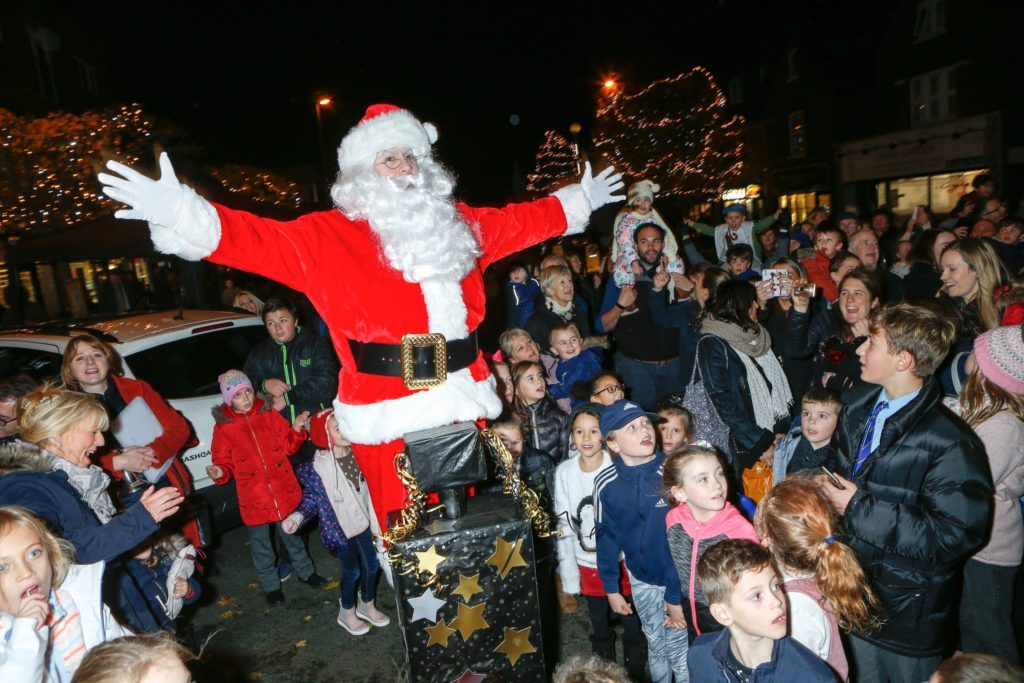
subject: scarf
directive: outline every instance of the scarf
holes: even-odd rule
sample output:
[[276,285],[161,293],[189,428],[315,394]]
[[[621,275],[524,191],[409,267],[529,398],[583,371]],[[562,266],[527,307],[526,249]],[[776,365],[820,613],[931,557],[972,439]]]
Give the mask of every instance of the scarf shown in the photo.
[[47,680],[56,681],[70,681],[73,675],[80,665],[86,650],[82,625],[81,614],[69,591],[57,588],[50,591],[50,601],[51,611],[47,620],[50,631],[49,645],[46,659],[48,663]]
[[94,513],[102,524],[106,524],[110,521],[117,511],[107,491],[110,483],[110,477],[104,473],[102,469],[94,465],[84,468],[79,467],[60,457],[47,451],[43,451],[42,455],[47,461],[52,470],[65,472],[71,485]]
[[329,450],[319,450],[314,454],[313,469],[321,480],[329,503],[346,538],[352,538],[367,530],[370,526],[369,518],[340,464]]
[[575,307],[574,302],[571,302],[565,306],[558,305],[554,300],[549,297],[545,297],[547,309],[559,317],[565,322],[570,322],[574,319],[575,311]]
[[702,331],[723,339],[736,351],[744,365],[756,424],[763,429],[773,431],[776,423],[789,414],[792,397],[788,381],[778,360],[770,350],[770,338],[766,330],[760,326],[753,330],[745,330],[738,325],[709,318],[702,323]]

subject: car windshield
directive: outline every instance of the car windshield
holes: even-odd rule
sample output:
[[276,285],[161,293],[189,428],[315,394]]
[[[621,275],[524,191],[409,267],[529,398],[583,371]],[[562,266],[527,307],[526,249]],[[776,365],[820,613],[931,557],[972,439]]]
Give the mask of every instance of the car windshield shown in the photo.
[[229,328],[174,341],[128,355],[125,359],[135,377],[147,381],[166,400],[197,398],[217,394],[219,390],[217,377],[228,369],[242,369],[251,348],[268,337],[263,326],[245,326]]

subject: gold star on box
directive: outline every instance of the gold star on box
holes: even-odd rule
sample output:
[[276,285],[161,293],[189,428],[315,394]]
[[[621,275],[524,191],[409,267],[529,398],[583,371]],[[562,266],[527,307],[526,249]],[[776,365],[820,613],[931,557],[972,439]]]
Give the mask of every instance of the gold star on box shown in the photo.
[[451,628],[447,626],[444,619],[440,619],[436,625],[424,629],[429,635],[427,643],[427,647],[434,645],[439,645],[445,649],[448,645],[448,640],[451,635],[455,633],[455,629]]
[[462,597],[464,602],[468,604],[473,595],[477,593],[483,593],[483,591],[479,586],[479,574],[469,577],[460,575],[459,585],[457,589],[451,592],[454,594]]
[[528,566],[520,553],[523,542],[522,537],[513,543],[511,543],[499,536],[496,540],[495,551],[486,562],[495,567],[504,579],[511,570],[517,567],[526,567]]
[[489,628],[488,622],[484,619],[483,615],[485,604],[481,603],[475,606],[469,606],[465,604],[459,604],[457,617],[451,622],[451,626],[458,630],[464,642],[477,630]]
[[427,572],[432,575],[436,575],[438,566],[448,558],[438,553],[434,544],[427,551],[414,553],[417,559],[419,570]]
[[503,653],[508,657],[510,664],[514,667],[520,657],[531,653],[536,652],[536,648],[529,642],[531,627],[520,630],[504,627],[504,641],[493,651]]

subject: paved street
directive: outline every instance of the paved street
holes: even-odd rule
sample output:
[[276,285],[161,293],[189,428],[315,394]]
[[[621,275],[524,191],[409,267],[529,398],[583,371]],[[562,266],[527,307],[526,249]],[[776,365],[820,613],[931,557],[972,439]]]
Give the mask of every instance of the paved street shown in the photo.
[[[284,584],[285,604],[268,608],[251,564],[246,529],[242,527],[226,533],[209,555],[205,594],[192,619],[198,641],[207,640],[197,681],[265,681],[300,681],[304,683],[335,681],[361,683],[403,681],[404,651],[395,611],[395,596],[382,577],[377,603],[394,621],[390,626],[354,638],[337,625],[339,564],[324,549],[316,532],[312,533],[308,545],[319,572],[331,581],[324,589],[314,590],[291,578]],[[564,615],[558,629],[560,637],[557,647],[566,655],[589,651],[589,622],[584,608],[573,615]]]

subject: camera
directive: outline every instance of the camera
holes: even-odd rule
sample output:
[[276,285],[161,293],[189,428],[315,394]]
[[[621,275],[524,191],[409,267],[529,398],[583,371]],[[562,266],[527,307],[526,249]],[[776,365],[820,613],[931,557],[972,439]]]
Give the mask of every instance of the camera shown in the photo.
[[798,283],[793,288],[793,296],[801,296],[805,295],[811,298],[815,298],[817,291],[817,285],[813,283]]

